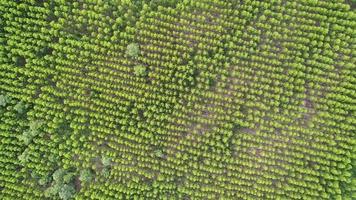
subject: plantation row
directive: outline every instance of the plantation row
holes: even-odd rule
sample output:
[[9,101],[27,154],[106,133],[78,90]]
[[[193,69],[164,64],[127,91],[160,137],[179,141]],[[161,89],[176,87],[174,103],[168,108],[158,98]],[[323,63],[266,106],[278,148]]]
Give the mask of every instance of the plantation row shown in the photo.
[[313,1],[256,1],[228,1],[216,0],[148,2],[114,1],[41,1],[26,0],[22,1],[0,1],[0,199],[7,199],[351,199],[356,198],[356,151],[355,126],[356,122],[355,13],[343,0]]

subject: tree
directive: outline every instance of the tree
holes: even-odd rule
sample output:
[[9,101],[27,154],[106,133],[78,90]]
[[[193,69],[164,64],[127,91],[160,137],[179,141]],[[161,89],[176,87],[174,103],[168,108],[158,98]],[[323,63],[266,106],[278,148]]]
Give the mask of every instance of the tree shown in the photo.
[[46,197],[52,197],[58,194],[60,198],[65,200],[68,199],[72,198],[75,193],[75,190],[72,182],[74,174],[73,172],[69,172],[61,168],[55,171],[52,176],[53,177],[53,181],[50,187],[46,189],[45,194]]
[[24,131],[22,135],[18,135],[17,138],[21,141],[23,141],[27,146],[32,140],[32,139],[40,133],[39,129],[40,129],[43,123],[42,121],[37,121],[39,120],[30,122],[29,126],[29,130]]
[[66,173],[67,172],[63,169],[61,168],[59,169],[58,169],[54,172],[52,176],[54,181],[57,182],[63,182],[63,178]]
[[18,102],[14,107],[14,110],[17,111],[18,114],[23,114],[25,111],[25,107],[26,107],[24,103],[22,101]]
[[66,200],[70,199],[74,196],[75,192],[75,189],[73,185],[64,184],[60,189],[58,193],[60,198],[64,200]]
[[41,177],[38,181],[39,185],[43,186],[44,185],[48,184],[50,181],[50,177],[46,176]]
[[86,169],[82,170],[80,173],[80,178],[79,176],[80,181],[86,183],[90,182],[93,178],[93,175],[91,171],[92,170]]
[[111,164],[111,158],[107,156],[102,156],[102,163],[104,166],[105,167],[109,167]]
[[164,156],[163,152],[161,151],[163,150],[158,149],[154,151],[155,155],[158,157],[163,158]]
[[140,51],[139,46],[137,43],[132,43],[128,45],[126,50],[126,54],[131,57],[135,58],[139,55]]
[[106,167],[104,168],[103,168],[102,172],[101,172],[104,177],[107,178],[110,176],[110,169]]
[[3,107],[1,106],[6,106],[7,102],[8,104],[8,99],[6,95],[0,95],[0,106]]
[[55,194],[59,194],[58,193],[61,188],[61,185],[59,184],[55,184],[50,187],[46,189],[44,193],[45,197],[51,197],[57,195]]
[[75,174],[76,173],[70,172],[72,173],[66,173],[63,177],[63,181],[64,183],[68,183],[72,181]]
[[138,65],[134,67],[134,72],[136,76],[143,76],[147,75],[146,67],[141,65]]
[[22,154],[18,156],[18,160],[19,160],[21,164],[24,164],[29,161],[30,155],[29,156],[29,151],[26,149]]

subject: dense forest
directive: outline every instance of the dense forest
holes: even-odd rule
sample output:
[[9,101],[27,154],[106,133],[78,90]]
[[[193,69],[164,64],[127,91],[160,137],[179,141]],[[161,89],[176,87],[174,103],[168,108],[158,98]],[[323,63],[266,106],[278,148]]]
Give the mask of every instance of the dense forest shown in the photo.
[[8,200],[71,199],[83,200],[92,199],[146,199],[150,200],[167,199],[249,199],[254,200],[279,199],[354,200],[356,195],[356,4],[353,0],[94,0],[0,0],[0,199]]

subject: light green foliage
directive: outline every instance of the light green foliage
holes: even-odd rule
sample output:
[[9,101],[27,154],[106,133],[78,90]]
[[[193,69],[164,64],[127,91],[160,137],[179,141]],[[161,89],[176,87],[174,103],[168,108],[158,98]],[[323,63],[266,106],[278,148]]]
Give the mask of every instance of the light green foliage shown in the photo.
[[154,155],[161,158],[165,156],[164,155],[162,151],[163,150],[158,149],[157,151],[156,149],[154,153],[156,154]]
[[49,183],[50,181],[50,177],[46,176],[39,178],[38,183],[39,185],[43,186]]
[[19,135],[17,136],[18,140],[22,141],[25,145],[29,145],[32,140],[33,137],[32,136],[27,133],[29,132],[25,132],[21,135]]
[[0,5],[0,199],[54,199],[102,200],[119,199],[170,200],[199,199],[306,200],[355,199],[356,133],[356,49],[355,40],[356,18],[353,0],[235,0],[91,0],[69,1],[1,0]]
[[104,167],[109,167],[111,164],[111,158],[107,156],[102,156],[101,161],[102,159],[102,165],[103,163]]
[[7,96],[3,95],[0,95],[0,107],[6,106],[7,102],[8,104],[8,100]]
[[26,107],[25,103],[24,103],[21,101],[19,102],[14,106],[14,110],[17,111],[18,114],[24,114]]
[[131,57],[135,58],[139,55],[140,51],[139,45],[136,43],[131,43],[127,46],[126,53],[127,55]]
[[86,169],[85,169],[80,172],[80,176],[79,178],[81,182],[87,183],[92,181],[93,179],[93,175],[91,171],[92,170]]
[[75,191],[74,186],[72,185],[65,184],[60,188],[58,193],[60,198],[63,200],[67,200],[72,199],[73,195],[74,197]]
[[143,76],[147,75],[147,71],[146,67],[141,65],[138,65],[134,67],[134,72],[136,76]]
[[43,122],[39,120],[35,120],[35,121],[30,122],[29,127],[31,131],[35,132],[39,130],[39,129],[43,124]]
[[22,152],[22,154],[18,156],[18,159],[20,163],[24,165],[24,164],[28,162],[30,157],[29,152],[28,150],[24,150],[26,151]]
[[101,173],[103,177],[108,178],[109,178],[110,174],[110,169],[106,167],[104,168],[103,169]]
[[110,157],[103,155],[105,156],[102,156],[101,160],[104,167],[101,172],[101,175],[106,178],[108,178],[110,176],[110,172],[112,163],[112,159]]
[[72,181],[75,175],[75,173],[69,172],[71,173],[66,173],[63,177],[63,181],[64,183],[68,183]]
[[45,196],[48,197],[55,197],[57,194],[61,199],[65,200],[70,199],[75,195],[75,189],[73,183],[73,178],[75,174],[76,173],[71,172],[67,172],[69,171],[59,168],[53,173],[52,178],[53,176],[53,181],[50,187],[45,190]]
[[58,169],[54,172],[52,176],[54,181],[57,182],[62,182],[64,181],[63,178],[67,172],[65,172],[67,171],[61,168]]
[[60,190],[62,186],[61,184],[53,184],[52,186],[47,188],[44,192],[45,197],[53,197],[57,195]]
[[24,131],[22,135],[18,135],[18,138],[19,140],[24,142],[24,144],[28,145],[32,140],[32,139],[40,133],[40,129],[43,124],[43,122],[41,121],[35,120],[37,121],[31,121],[29,124],[29,129],[25,131]]

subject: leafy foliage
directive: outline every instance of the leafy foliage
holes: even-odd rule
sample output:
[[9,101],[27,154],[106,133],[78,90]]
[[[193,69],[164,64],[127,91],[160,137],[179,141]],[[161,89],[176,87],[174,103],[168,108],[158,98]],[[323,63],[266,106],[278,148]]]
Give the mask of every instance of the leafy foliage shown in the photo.
[[0,1],[0,199],[242,199],[340,199],[355,200],[356,99],[355,30],[355,4],[348,0],[305,0],[301,1],[285,0],[264,1],[256,0],[234,1],[213,0],[101,1],[12,1]]
[[[43,123],[42,121],[33,121],[29,123],[29,128],[28,130],[23,132],[23,134],[18,136],[18,138],[19,140],[24,142],[25,145],[29,145],[29,144],[35,136],[36,136],[40,133],[40,129]],[[17,109],[16,111],[18,112]]]
[[102,165],[103,163],[104,167],[108,167],[111,166],[112,163],[111,159],[112,160],[110,157],[106,156],[102,156],[101,161],[102,159]]
[[65,184],[60,188],[58,193],[60,198],[64,200],[67,200],[72,199],[73,195],[74,197],[75,191],[75,190],[73,186],[71,185]]
[[61,199],[65,200],[72,199],[76,192],[72,181],[75,174],[73,172],[69,172],[65,169],[59,168],[52,174],[53,180],[51,186],[46,189],[45,194],[46,197],[55,197],[57,194]]
[[143,76],[147,75],[147,71],[146,67],[141,65],[138,65],[134,67],[134,72],[136,76]]
[[18,115],[19,113],[20,115],[25,113],[26,109],[26,105],[21,101],[19,102],[14,106],[14,110],[17,111]]
[[92,170],[86,169],[85,169],[81,171],[80,174],[80,179],[79,177],[80,181],[81,181],[85,183],[91,182],[93,179],[93,175],[91,171]]
[[6,106],[7,102],[8,104],[8,100],[7,96],[3,95],[0,95],[0,107]]
[[135,58],[139,55],[140,51],[139,45],[136,43],[131,43],[127,46],[126,53],[127,55],[131,57]]
[[159,149],[154,152],[156,154],[154,155],[161,158],[165,156],[164,155],[162,151],[162,150]]

